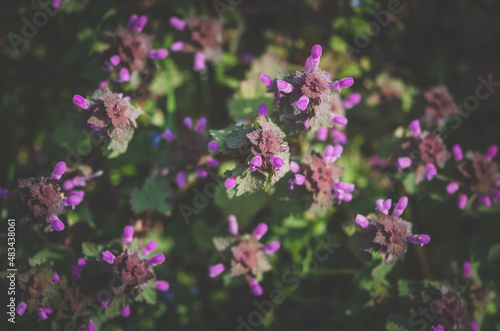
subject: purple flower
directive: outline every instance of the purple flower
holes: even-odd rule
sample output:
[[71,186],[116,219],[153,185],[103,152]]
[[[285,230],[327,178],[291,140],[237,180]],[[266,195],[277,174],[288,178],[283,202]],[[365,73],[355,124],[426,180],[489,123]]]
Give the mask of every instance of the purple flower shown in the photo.
[[452,182],[447,185],[446,190],[450,195],[452,195],[457,192],[459,188],[459,184],[456,182]]
[[285,165],[284,161],[280,157],[270,156],[269,159],[271,163],[272,163],[275,168],[275,171],[279,171],[281,167]]
[[148,242],[145,247],[142,248],[143,252],[144,255],[146,256],[150,254],[152,252],[157,248],[157,242],[155,240],[151,240],[153,241]]
[[130,73],[128,69],[124,67],[124,68],[121,69],[119,73],[119,82],[128,82],[130,79]]
[[110,264],[113,264],[116,258],[109,250],[105,250],[107,251],[102,252],[102,260]]
[[52,281],[57,284],[60,283],[60,276],[56,273],[55,272],[52,278]]
[[161,253],[158,254],[150,258],[147,263],[151,266],[155,266],[164,262],[165,260],[165,256]]
[[196,52],[194,56],[194,63],[193,67],[194,71],[198,71],[206,69],[206,65],[205,56],[203,52]]
[[429,243],[431,239],[429,235],[423,234],[419,235],[413,235],[407,238],[407,241],[413,244],[419,244],[422,246]]
[[62,176],[66,170],[66,166],[67,167],[65,162],[61,161],[62,162],[57,163],[51,175],[51,178],[59,180]]
[[37,310],[38,316],[39,316],[41,320],[46,320],[48,318],[47,313],[45,310],[45,308],[38,308]]
[[261,117],[266,117],[268,114],[268,109],[267,105],[263,104],[259,106],[258,111],[258,116]]
[[234,215],[230,215],[228,218],[228,222],[229,224],[228,228],[228,232],[235,236],[239,235],[238,234],[238,225],[236,217]]
[[225,268],[225,266],[221,263],[211,266],[209,266],[209,277],[212,278],[213,278],[217,276],[223,272],[224,272]]
[[180,31],[182,31],[185,29],[186,25],[186,24],[184,21],[177,17],[174,16],[170,18],[170,22],[169,20],[171,26]]
[[207,170],[206,170],[202,168],[197,168],[196,171],[198,177],[200,178],[204,178],[208,177],[208,173]]
[[368,228],[370,226],[370,222],[367,220],[365,216],[358,214],[356,217],[355,226],[359,226],[358,225],[364,229]]
[[185,187],[186,183],[186,172],[184,171],[179,171],[177,174],[175,181],[178,187],[182,189],[183,188]]
[[253,157],[250,163],[249,167],[251,171],[255,171],[262,166],[262,157],[260,155],[256,155],[258,156]]
[[330,116],[331,116],[332,122],[333,122],[340,125],[347,125],[348,121],[346,117],[340,115],[336,115],[332,113]]
[[398,170],[401,171],[401,170],[409,167],[410,166],[411,166],[412,161],[410,157],[402,157],[397,160],[398,165]]
[[2,198],[6,199],[10,196],[10,192],[6,189],[0,188],[0,198]]
[[21,316],[23,315],[27,307],[27,304],[23,301],[21,301],[18,305],[16,309],[16,313]]
[[431,181],[436,174],[437,176],[437,170],[433,163],[428,163],[427,165],[426,163],[425,169],[426,173],[425,178],[429,181]]
[[295,178],[294,183],[300,186],[305,184],[306,179],[304,175],[300,174],[295,174]]
[[486,156],[487,159],[491,161],[497,154],[498,152],[498,147],[497,145],[493,145],[489,147],[485,156]]
[[264,74],[261,74],[260,77],[261,82],[265,85],[270,89],[273,89],[273,80],[268,76]]
[[218,152],[220,149],[219,143],[217,141],[213,141],[208,144],[208,147],[211,151]]
[[127,305],[126,306],[120,309],[121,316],[125,317],[129,317],[130,315],[130,307],[131,306]]
[[324,127],[320,127],[317,132],[316,137],[317,140],[322,141],[326,141],[326,140],[328,137],[328,128]]
[[159,49],[155,50],[151,50],[148,55],[149,55],[149,58],[153,60],[159,60],[164,59],[169,56],[167,55],[169,54],[168,50],[164,49]]
[[469,277],[470,279],[472,271],[471,264],[469,261],[467,261],[463,264],[462,269],[462,271],[464,278],[468,279]]
[[342,101],[342,104],[345,109],[350,109],[357,105],[361,100],[361,98],[362,98],[360,93],[354,92],[356,93],[353,93],[348,97]]
[[332,163],[336,161],[341,155],[343,151],[343,147],[340,145],[333,146],[331,145],[327,145],[324,150],[323,155],[323,160],[328,163]]
[[305,96],[301,96],[298,100],[298,101],[295,102],[295,106],[299,109],[303,111],[306,109],[309,103],[309,98]]
[[350,77],[335,81],[330,85],[331,90],[336,90],[340,93],[343,88],[347,88],[353,85],[354,83],[354,79]]
[[169,283],[166,281],[155,281],[155,288],[160,291],[164,291],[162,292],[168,291],[169,287]]
[[133,226],[129,225],[128,225],[124,227],[123,238],[123,243],[126,244],[130,243],[133,241],[134,233],[135,231]]
[[491,198],[488,196],[480,196],[479,199],[481,203],[485,206],[490,207],[491,205]]
[[411,129],[412,133],[412,135],[416,138],[420,137],[421,133],[421,129],[419,121],[416,119],[411,122],[408,127]]
[[185,117],[183,121],[183,122],[186,126],[188,129],[192,129],[193,125],[193,122],[191,117]]
[[167,128],[163,133],[161,136],[161,137],[169,142],[172,142],[175,138],[175,137],[171,130]]
[[184,48],[184,42],[180,41],[176,41],[178,42],[174,42],[171,46],[171,50],[174,52],[178,52],[183,50],[182,49]]
[[50,216],[49,217],[49,222],[53,227],[55,231],[61,231],[65,229],[65,227],[64,223],[60,220],[59,220],[57,216],[53,215],[52,215]]
[[301,171],[300,167],[296,162],[292,161],[290,163],[290,171],[294,173],[299,173]]
[[55,8],[60,8],[61,2],[61,0],[53,0],[52,6]]
[[316,70],[320,62],[320,58],[322,54],[322,46],[317,44],[312,47],[311,52],[311,56],[307,58],[305,65],[305,71],[310,72]]
[[115,55],[110,57],[109,61],[113,66],[117,66],[120,62],[121,60],[119,55]]
[[76,265],[72,265],[72,275],[74,279],[79,279],[81,276],[81,272],[83,268],[86,264],[86,260],[83,258],[81,258],[77,260],[77,264]]
[[258,239],[256,240],[260,240],[268,230],[268,228],[267,224],[263,223],[259,223],[255,229],[254,228],[253,235]]
[[274,253],[280,249],[280,243],[279,241],[275,241],[270,243],[269,244],[264,246],[262,249],[263,252],[268,255],[274,255]]
[[392,205],[392,200],[390,199],[384,201],[383,199],[379,199],[375,202],[377,207],[376,210],[378,209],[380,212],[386,215],[388,215],[390,209]]
[[74,95],[73,100],[74,105],[83,109],[88,109],[90,108],[90,104],[88,100],[83,97],[79,95]]
[[231,190],[236,184],[236,178],[232,176],[228,178],[225,182],[225,186],[227,190]]
[[441,325],[437,325],[439,326],[433,326],[430,328],[434,331],[444,331],[444,327]]
[[474,320],[473,319],[470,323],[470,327],[471,331],[477,331],[478,329],[478,323]]
[[400,198],[393,211],[393,214],[391,214],[395,217],[397,217],[401,216],[401,215],[408,204],[408,198],[404,196]]
[[459,196],[458,203],[458,208],[462,210],[464,210],[467,204],[468,200],[468,198],[466,194],[462,194]]
[[205,129],[207,124],[207,118],[205,117],[200,117],[198,120],[194,130],[198,133],[202,133]]
[[277,80],[277,84],[278,90],[284,93],[291,93],[294,89],[292,85],[282,80]]
[[461,148],[460,145],[457,144],[452,147],[452,153],[454,157],[454,159],[458,162],[462,161],[463,159],[463,153]]
[[257,280],[250,276],[248,276],[248,283],[252,291],[255,296],[260,296],[263,294],[263,290]]

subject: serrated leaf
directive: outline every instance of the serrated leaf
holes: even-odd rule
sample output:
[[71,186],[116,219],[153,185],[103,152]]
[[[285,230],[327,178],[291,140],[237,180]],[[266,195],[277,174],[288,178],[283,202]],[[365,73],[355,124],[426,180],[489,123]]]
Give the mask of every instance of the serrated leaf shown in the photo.
[[145,289],[137,296],[136,301],[141,302],[145,302],[153,305],[157,303],[157,293],[151,283],[150,283],[148,287]]
[[171,205],[169,201],[172,193],[172,189],[166,178],[156,173],[152,173],[146,180],[143,186],[139,189],[135,189],[132,193],[130,201],[133,210],[137,215],[148,210],[155,210],[163,214],[168,214],[171,210]]
[[102,251],[102,247],[97,245],[93,243],[88,242],[84,242],[83,244],[82,242],[82,253],[83,253],[85,257],[92,258],[96,258],[100,255]]

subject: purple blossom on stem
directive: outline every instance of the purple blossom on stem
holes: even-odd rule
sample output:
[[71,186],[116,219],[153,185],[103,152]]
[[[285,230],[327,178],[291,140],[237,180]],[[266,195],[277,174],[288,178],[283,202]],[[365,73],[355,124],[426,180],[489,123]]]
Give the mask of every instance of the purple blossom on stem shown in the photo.
[[119,73],[119,78],[118,82],[128,82],[130,79],[130,73],[128,69],[124,67],[124,68],[121,69]]
[[123,243],[126,244],[130,243],[133,241],[134,233],[135,231],[133,226],[129,225],[128,225],[124,227],[123,238]]
[[148,242],[145,247],[142,248],[144,256],[147,256],[157,248],[157,242],[155,240],[151,240],[153,241]]
[[457,192],[459,188],[459,184],[456,182],[452,182],[447,185],[446,190],[448,193],[448,194],[452,195]]
[[408,127],[411,129],[412,133],[412,135],[416,138],[420,137],[421,133],[421,129],[419,121],[416,119],[411,122]]
[[413,244],[419,244],[422,246],[429,243],[431,239],[429,235],[423,234],[419,235],[412,235],[411,237],[407,238],[407,241]]
[[290,163],[290,171],[294,173],[299,173],[301,171],[300,167],[296,162],[292,161]]
[[299,109],[303,111],[306,109],[309,103],[309,98],[303,95],[295,102],[295,106]]
[[398,158],[397,165],[398,163],[398,170],[401,171],[401,170],[409,167],[410,166],[411,166],[412,161],[410,157],[400,157],[402,158]]
[[258,156],[253,157],[250,163],[249,167],[251,171],[255,171],[262,166],[262,157],[260,155],[256,155]]
[[311,56],[306,59],[305,67],[305,71],[310,72],[316,70],[320,62],[320,58],[322,54],[322,46],[317,44],[312,47],[311,52]]
[[328,128],[324,127],[320,127],[317,132],[316,137],[317,140],[322,141],[326,141],[326,140],[328,137]]
[[27,304],[23,301],[21,301],[18,305],[16,309],[16,313],[21,316],[23,315],[27,307]]
[[130,315],[130,307],[131,306],[127,305],[126,306],[120,309],[121,316],[125,317],[129,317]]
[[268,109],[267,105],[263,104],[259,106],[258,111],[258,116],[261,117],[266,117],[268,114]]
[[351,183],[339,182],[333,184],[333,189],[335,193],[334,198],[338,200],[338,204],[339,204],[343,201],[344,201],[348,202],[352,200],[352,196],[351,192],[355,189],[355,185]]
[[340,145],[333,146],[331,145],[327,145],[324,150],[323,155],[323,160],[328,163],[332,163],[336,161],[341,155],[343,151],[343,147]]
[[248,276],[248,284],[252,291],[255,296],[260,296],[263,294],[263,290],[257,280],[250,276]]
[[113,264],[116,258],[109,250],[105,250],[107,251],[102,252],[102,260],[110,264]]
[[262,249],[263,252],[268,255],[274,255],[274,253],[280,249],[280,242],[278,241],[274,241],[264,246]]
[[428,163],[427,165],[426,163],[425,170],[426,171],[425,178],[429,181],[430,181],[435,177],[433,176],[437,175],[437,170],[433,163]]
[[164,49],[159,49],[155,50],[151,50],[148,55],[150,59],[155,60],[159,60],[167,58],[169,53],[168,50]]
[[208,177],[208,173],[207,170],[206,170],[202,168],[197,168],[196,171],[198,177],[200,178],[204,178]]
[[171,26],[180,31],[182,31],[185,29],[186,25],[186,24],[184,21],[177,17],[174,16],[170,18],[169,22]]
[[184,171],[179,171],[177,174],[175,181],[178,187],[182,189],[183,188],[185,187],[186,183],[186,172]]
[[161,137],[164,139],[169,142],[172,142],[175,138],[175,136],[170,129],[166,128]]
[[360,93],[354,92],[356,93],[353,93],[348,97],[342,101],[342,104],[345,109],[350,109],[357,105],[361,100],[361,98],[362,98]]
[[79,107],[82,109],[88,109],[90,108],[90,104],[88,100],[83,97],[79,95],[74,95],[73,100],[75,107]]
[[231,190],[236,184],[236,178],[233,176],[229,177],[225,182],[225,186],[227,190]]
[[228,218],[228,232],[232,234],[233,236],[237,236],[238,234],[238,225],[236,217],[234,215],[230,215]]
[[467,204],[468,200],[468,198],[466,194],[462,194],[459,196],[458,203],[458,208],[462,210],[464,210]]
[[444,331],[444,327],[441,325],[437,325],[439,326],[433,326],[430,328],[434,331]]
[[463,277],[467,279],[471,277],[472,270],[471,263],[468,261],[467,261],[463,264],[462,269]]
[[155,281],[155,288],[160,291],[164,292],[169,290],[169,283],[166,281]]
[[498,152],[498,147],[497,145],[493,145],[489,147],[485,156],[486,156],[487,159],[491,161],[497,154]]
[[388,215],[390,209],[392,205],[392,200],[390,199],[384,201],[383,199],[379,199],[375,201],[376,206],[376,210],[378,209],[380,212],[386,215]]
[[460,146],[460,145],[457,144],[452,147],[452,153],[455,160],[455,161],[459,162],[463,160],[463,152]]
[[205,56],[203,52],[196,52],[194,56],[194,63],[193,67],[194,71],[200,71],[206,69],[206,65]]
[[46,320],[48,318],[47,313],[45,310],[45,308],[38,308],[37,310],[38,316],[39,316],[41,320]]
[[198,133],[202,133],[205,129],[207,124],[207,118],[205,117],[200,117],[198,120],[194,130]]
[[400,198],[393,211],[393,214],[391,214],[395,217],[400,217],[407,206],[408,204],[408,198],[404,196]]
[[183,121],[183,122],[186,126],[187,128],[191,130],[193,127],[193,122],[191,117],[185,117]]
[[470,323],[470,327],[471,331],[477,331],[478,329],[478,323],[474,320],[473,319]]
[[117,66],[120,62],[121,60],[119,55],[115,55],[110,57],[109,61],[113,66]]
[[61,0],[54,0],[52,4],[53,7],[56,8],[60,8],[61,2]]
[[343,88],[348,88],[354,84],[354,79],[350,77],[335,81],[334,82],[330,84],[330,89],[335,90],[336,90],[340,93]]
[[255,235],[256,239],[259,240],[263,237],[268,230],[268,228],[267,224],[263,223],[259,223],[255,229],[254,228],[253,235]]
[[261,74],[260,77],[261,82],[269,89],[273,89],[273,80],[268,76],[264,74]]
[[220,149],[219,143],[217,141],[213,141],[208,144],[208,147],[211,151],[218,152]]
[[291,93],[294,89],[294,87],[290,84],[282,80],[277,80],[277,87],[280,92],[285,93]]
[[52,278],[52,281],[57,284],[60,283],[60,276],[56,273],[55,272]]
[[52,226],[55,231],[61,231],[65,229],[65,225],[64,224],[57,216],[53,215],[52,215],[50,216],[49,217],[49,222]]
[[6,199],[10,196],[10,192],[6,189],[0,188],[0,198]]
[[368,228],[370,226],[370,222],[367,220],[365,216],[358,214],[356,217],[355,226],[359,226],[364,229]]
[[171,46],[171,50],[174,52],[178,52],[183,50],[184,46],[184,42],[180,41],[176,41],[178,42],[174,42]]
[[51,178],[59,180],[62,176],[66,170],[66,166],[67,167],[65,162],[61,161],[62,162],[57,163],[51,175]]
[[219,275],[223,272],[225,271],[225,266],[221,263],[211,266],[209,266],[209,277],[212,278],[213,278]]
[[149,259],[147,263],[151,266],[155,266],[164,262],[165,260],[165,256],[161,253],[159,253]]
[[269,159],[271,163],[272,163],[275,168],[275,171],[279,171],[281,167],[283,167],[285,164],[283,160],[279,157],[274,156],[270,156]]

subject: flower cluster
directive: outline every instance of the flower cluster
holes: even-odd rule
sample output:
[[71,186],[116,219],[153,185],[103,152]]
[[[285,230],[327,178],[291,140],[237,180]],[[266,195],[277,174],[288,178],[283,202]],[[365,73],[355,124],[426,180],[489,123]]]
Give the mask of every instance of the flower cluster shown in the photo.
[[315,152],[310,152],[302,158],[302,164],[300,165],[292,161],[290,167],[291,172],[295,174],[289,180],[289,189],[294,190],[296,185],[305,187],[304,195],[312,194],[313,201],[312,206],[320,206],[331,209],[335,200],[339,204],[343,201],[351,201],[354,188],[354,184],[341,182],[340,177],[344,169],[335,163],[337,159],[341,156],[343,149],[341,145],[331,146],[333,145],[327,145],[324,150],[323,155],[320,155]]
[[209,267],[209,275],[213,278],[225,271],[226,267],[231,267],[231,277],[243,275],[246,277],[249,286],[255,296],[259,296],[263,294],[263,290],[256,278],[262,273],[271,269],[267,256],[272,255],[280,248],[280,243],[277,241],[264,245],[258,241],[266,234],[268,227],[265,223],[259,223],[252,233],[253,234],[238,234],[238,224],[235,216],[230,215],[228,219],[228,231],[233,237],[219,237],[213,239],[215,247],[219,252],[224,262]]
[[92,320],[96,313],[101,313],[112,306],[120,310],[121,315],[125,317],[130,315],[130,303],[134,302],[143,291],[150,287],[160,291],[166,291],[170,288],[167,281],[159,281],[151,282],[155,277],[153,267],[162,263],[166,259],[162,253],[151,255],[157,246],[156,241],[150,241],[144,246],[138,239],[134,239],[134,228],[130,226],[125,226],[122,244],[118,245],[116,241],[111,243],[100,255],[87,256],[79,259],[72,267],[71,276],[67,277],[53,272],[49,266],[48,262],[34,267],[19,275],[19,284],[22,300],[18,305],[16,311],[21,317],[27,309],[30,313],[36,312],[41,320],[45,320],[52,316],[57,320],[68,323],[81,330],[96,330]]
[[452,98],[448,90],[445,86],[439,86],[426,91],[422,94],[425,100],[424,104],[425,110],[425,115],[424,120],[427,127],[433,127],[443,122],[447,118],[459,114],[458,110],[454,103]]
[[208,145],[211,150],[234,156],[236,160],[236,165],[234,169],[230,171],[230,177],[225,181],[225,186],[229,191],[236,186],[238,177],[240,184],[238,187],[236,195],[238,196],[265,186],[269,181],[273,184],[283,177],[289,169],[289,150],[288,143],[284,141],[285,135],[270,119],[264,116],[260,116],[255,123],[255,127],[251,125],[243,125],[224,130],[216,131],[211,131],[212,136],[216,139]]
[[222,57],[222,22],[205,16],[198,16],[194,17],[189,17],[184,20],[177,17],[171,17],[170,22],[171,26],[180,31],[184,31],[185,35],[184,41],[176,41],[171,46],[172,52],[179,52],[194,53],[194,59],[193,70],[198,71],[206,69],[206,60],[215,61],[220,61]]
[[451,195],[459,191],[458,207],[463,210],[469,202],[477,201],[477,204],[483,205],[489,207],[494,202],[500,200],[500,166],[492,159],[498,154],[498,147],[495,145],[490,146],[486,154],[469,151],[464,155],[460,145],[454,145],[452,149],[454,159],[457,163],[458,174],[456,179],[450,182],[446,188],[447,192]]
[[160,139],[165,140],[172,149],[169,153],[165,163],[169,170],[176,170],[175,182],[179,188],[183,188],[186,184],[187,175],[191,172],[195,172],[196,176],[200,178],[206,178],[210,168],[216,168],[220,165],[218,161],[208,154],[207,144],[210,148],[209,140],[206,133],[207,118],[201,117],[196,121],[189,117],[185,117],[183,121],[184,125],[175,134],[168,128],[160,135]]
[[432,302],[435,314],[435,323],[438,324],[430,328],[435,331],[460,328],[469,323],[469,317],[467,313],[467,309],[462,300],[459,293],[456,289],[448,289],[444,287],[440,289],[436,289],[423,294],[423,303],[428,305]]
[[113,36],[113,40],[107,52],[108,58],[105,62],[105,64],[109,70],[118,73],[117,82],[126,82],[130,80],[132,75],[145,71],[148,59],[157,60],[166,58],[169,52],[165,49],[153,49],[152,47],[154,36],[142,32],[148,21],[146,16],[139,16],[134,14],[130,18],[127,27],[119,26]]
[[341,125],[347,125],[347,120],[344,116],[335,114],[331,111],[333,94],[331,90],[335,90],[340,93],[343,88],[347,88],[353,85],[354,81],[351,77],[332,82],[330,79],[330,74],[318,68],[323,48],[319,45],[314,45],[311,50],[311,55],[306,61],[304,70],[293,73],[280,79],[273,80],[268,76],[264,74],[261,75],[261,80],[270,91],[274,92],[279,100],[280,111],[278,116],[280,122],[284,123],[284,127],[291,132],[301,131],[309,128],[316,130],[321,127],[332,127],[333,123]]
[[73,169],[67,169],[66,163],[61,161],[55,167],[50,177],[35,177],[23,179],[18,179],[18,187],[11,196],[9,191],[3,190],[3,198],[12,197],[13,202],[18,205],[18,210],[22,223],[31,223],[35,227],[40,227],[45,226],[48,222],[52,227],[51,231],[62,231],[65,227],[64,223],[59,219],[59,216],[66,213],[65,207],[72,207],[73,209],[83,201],[85,191],[77,189],[85,187],[87,181],[102,174],[102,171],[84,176],[74,176],[77,171]]
[[83,115],[87,124],[90,124],[91,129],[97,131],[104,140],[104,143],[107,149],[118,154],[125,152],[132,137],[136,126],[136,120],[141,112],[131,105],[129,101],[130,97],[125,97],[121,94],[112,93],[107,87],[104,87],[93,101],[93,105],[86,99],[79,95],[75,95],[73,99],[74,105],[82,110]]
[[392,207],[392,199],[386,200],[380,199],[376,201],[376,208],[379,212],[375,220],[371,222],[364,216],[358,214],[356,218],[356,225],[364,229],[364,237],[360,244],[360,249],[369,252],[367,253],[378,252],[382,253],[386,263],[392,263],[399,259],[403,261],[407,250],[407,243],[418,244],[422,245],[430,243],[430,236],[425,234],[418,235],[412,234],[412,224],[402,219],[401,216],[408,203],[408,197],[401,197],[395,206],[391,217],[388,213]]
[[422,131],[418,120],[415,120],[410,123],[409,127],[412,133],[412,138],[402,144],[403,151],[409,156],[400,157],[397,162],[400,171],[411,166],[414,169],[416,178],[416,183],[418,183],[425,179],[429,181],[433,179],[437,174],[437,170],[436,166],[443,168],[446,162],[451,156],[440,136],[434,133],[427,131]]

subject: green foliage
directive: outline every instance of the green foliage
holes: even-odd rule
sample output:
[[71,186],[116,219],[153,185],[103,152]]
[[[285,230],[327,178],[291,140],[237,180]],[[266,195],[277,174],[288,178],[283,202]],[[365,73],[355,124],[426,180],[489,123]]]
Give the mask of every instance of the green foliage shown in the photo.
[[171,186],[166,178],[157,173],[152,173],[145,181],[143,185],[140,189],[136,189],[131,193],[130,203],[133,210],[136,214],[140,214],[146,211],[157,211],[163,214],[168,214],[171,210],[171,205],[169,202],[171,195]]

